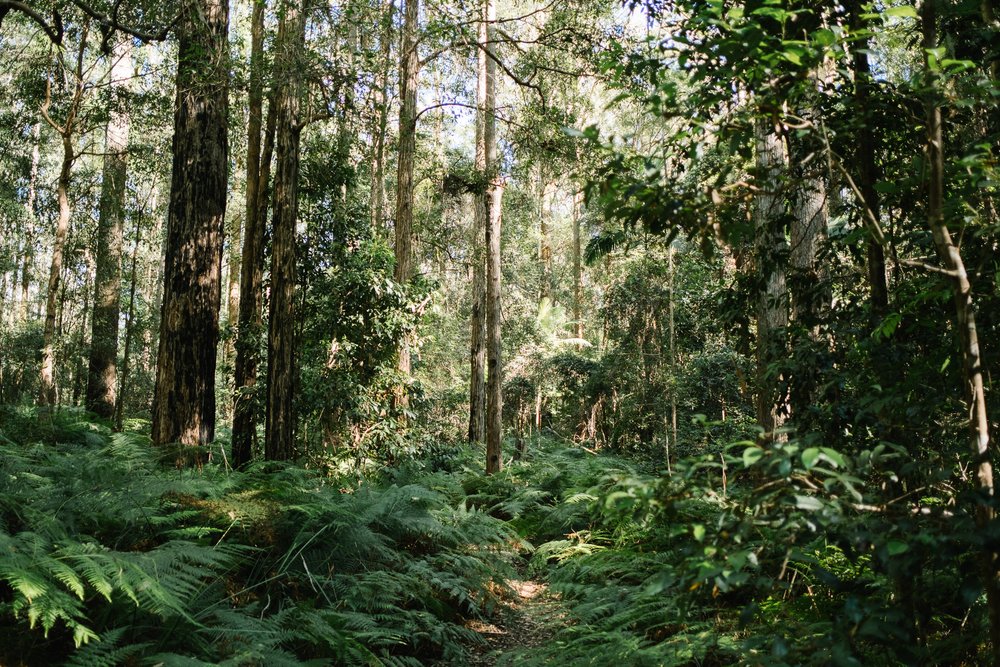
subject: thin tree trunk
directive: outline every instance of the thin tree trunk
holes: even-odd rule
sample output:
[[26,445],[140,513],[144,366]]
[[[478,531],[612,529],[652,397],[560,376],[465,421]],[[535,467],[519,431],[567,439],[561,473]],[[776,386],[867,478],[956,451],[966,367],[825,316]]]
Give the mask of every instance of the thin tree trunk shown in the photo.
[[[944,206],[945,163],[941,108],[938,103],[939,85],[936,75],[926,60],[928,53],[937,47],[937,0],[925,0],[921,16],[928,92],[926,105],[927,157],[929,167],[928,200],[928,221],[941,264],[949,272],[956,311],[957,334],[963,357],[964,379],[970,407],[969,414],[970,444],[979,490],[982,496],[977,502],[975,515],[978,528],[984,532],[996,516],[991,504],[994,493],[994,483],[989,442],[989,427],[982,371],[982,355],[979,343],[971,285],[959,248],[955,245],[945,219]],[[1000,665],[1000,583],[997,571],[998,555],[993,547],[983,552],[982,570],[989,614],[993,664]]]
[[[417,48],[417,36],[419,12],[419,0],[406,0],[403,32],[400,74],[400,97],[397,184],[397,205],[395,227],[395,263],[394,279],[401,284],[408,284],[413,276],[413,230],[414,186],[413,177],[416,145],[417,95],[420,63]],[[409,341],[404,340],[399,349],[398,368],[401,374],[408,377],[411,371],[411,358]],[[405,388],[398,394],[398,404],[407,405]]]
[[156,379],[152,416],[152,440],[158,444],[206,445],[214,439],[216,410],[215,386],[221,293],[221,271],[228,176],[228,0],[199,0],[186,4],[180,20],[173,146],[173,159]]
[[[474,218],[471,254],[472,260],[472,297],[470,363],[471,367],[470,390],[470,415],[468,439],[471,444],[485,441],[486,377],[485,369],[486,357],[486,261],[484,245],[489,213],[488,191],[476,192],[473,198]],[[488,93],[487,72],[487,57],[480,49],[477,62],[477,99],[475,168],[484,187],[490,176],[487,170],[487,150],[485,129],[486,121],[486,102]],[[486,24],[480,23],[478,31],[480,42],[486,42]]]
[[573,248],[572,255],[574,280],[573,285],[573,314],[575,338],[582,340],[584,336],[583,291],[581,222],[583,202],[583,193],[579,192],[574,196],[572,225],[573,239]]
[[132,71],[132,44],[130,38],[121,40],[114,48],[111,81],[113,105],[107,126],[96,252],[96,275],[94,287],[94,306],[86,399],[87,408],[102,417],[109,419],[113,417],[117,398],[117,379],[118,333],[120,312],[122,242],[130,120],[123,95],[127,92]]
[[540,301],[548,300],[551,305],[553,299],[551,231],[550,219],[552,211],[552,204],[556,194],[555,184],[544,182],[540,168],[539,172],[541,196],[539,222],[539,231],[540,237],[538,258],[541,272],[541,284],[539,293]]
[[55,379],[55,350],[57,302],[63,266],[64,254],[71,213],[68,194],[71,179],[74,156],[72,130],[68,128],[62,136],[63,156],[57,187],[57,196],[59,209],[49,274],[43,336],[43,347],[40,377],[40,392],[39,401],[42,405],[53,406],[57,403],[57,389]]
[[754,212],[757,242],[756,263],[761,286],[758,299],[757,346],[757,417],[768,441],[774,439],[774,431],[782,426],[787,412],[783,399],[779,400],[775,380],[770,377],[769,366],[784,357],[784,332],[788,322],[786,276],[787,246],[784,233],[785,212],[783,183],[787,162],[786,148],[781,138],[767,120],[761,119],[756,124],[756,159],[758,186]]
[[26,214],[26,221],[21,273],[20,292],[17,318],[22,323],[28,319],[30,295],[30,279],[34,255],[36,219],[35,207],[37,194],[37,185],[40,162],[40,139],[41,123],[36,123],[32,130],[33,146],[30,170],[28,191],[25,204]]
[[232,442],[232,466],[239,468],[244,467],[252,459],[252,446],[256,432],[257,403],[255,392],[260,337],[262,328],[264,240],[267,213],[268,186],[276,123],[276,104],[270,103],[268,111],[265,144],[262,152],[263,101],[264,77],[263,69],[265,2],[255,2],[251,22],[251,55],[250,70],[246,202],[238,320],[236,329]]
[[487,290],[486,296],[487,356],[486,474],[498,473],[502,467],[502,391],[503,371],[501,355],[501,206],[503,187],[496,172],[495,103],[495,63],[486,51],[491,48],[496,13],[494,0],[484,0],[484,18],[480,34],[486,38],[480,46],[480,58],[485,59],[485,101],[482,107],[485,150],[485,166],[489,179],[487,210],[486,244],[487,266],[486,276]]
[[[868,55],[868,44],[866,40],[856,46],[853,52],[853,63],[855,83],[854,92],[855,110],[860,120],[856,158],[859,171],[858,187],[863,200],[860,204],[867,208],[874,220],[880,220],[881,215],[879,195],[875,187],[878,177],[876,162],[877,140],[872,129],[871,114],[872,107],[871,92],[874,85]],[[867,241],[867,269],[873,320],[880,321],[888,312],[888,289],[886,275],[885,251],[878,239],[869,233]],[[851,6],[852,22],[859,27],[863,2],[856,0]]]
[[[141,239],[141,221],[143,216],[139,213],[136,217],[134,232],[134,246],[132,251],[131,260],[129,298],[126,317],[121,371],[119,378],[118,397],[124,397],[127,393],[130,369],[131,349],[134,335],[135,310],[137,286],[137,273],[138,255]],[[123,424],[123,398],[119,398],[115,404],[114,424],[117,431],[121,431]]]
[[371,192],[371,224],[374,229],[381,230],[384,224],[386,192],[385,187],[385,150],[389,107],[388,94],[392,36],[393,32],[393,18],[395,6],[393,0],[385,0],[383,6],[384,14],[380,50],[380,79],[375,91],[375,99],[378,111],[378,116],[374,140]]
[[[670,376],[671,380],[670,401],[671,414],[670,418],[671,434],[669,442],[676,451],[678,434],[677,421],[677,365],[675,319],[675,249],[671,243],[668,253],[668,270],[669,274],[668,299],[669,352],[670,356]],[[668,445],[666,456],[666,464],[669,473],[671,467],[670,449]]]
[[294,395],[297,387],[295,345],[296,229],[298,209],[298,191],[301,125],[301,56],[304,49],[306,12],[300,0],[285,0],[279,33],[276,72],[280,83],[277,99],[276,170],[275,177],[268,352],[268,374],[265,437],[265,457],[269,460],[288,460],[294,455]]

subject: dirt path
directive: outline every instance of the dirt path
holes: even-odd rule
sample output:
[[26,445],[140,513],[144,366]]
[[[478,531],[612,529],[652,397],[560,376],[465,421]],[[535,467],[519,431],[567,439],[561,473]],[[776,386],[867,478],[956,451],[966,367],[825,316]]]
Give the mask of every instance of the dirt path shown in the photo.
[[562,606],[544,583],[532,580],[512,580],[507,582],[515,594],[502,605],[491,622],[474,621],[469,623],[469,627],[479,633],[487,642],[486,646],[473,647],[469,665],[473,667],[494,667],[504,654],[520,649],[529,649],[549,641],[563,622],[564,614]]

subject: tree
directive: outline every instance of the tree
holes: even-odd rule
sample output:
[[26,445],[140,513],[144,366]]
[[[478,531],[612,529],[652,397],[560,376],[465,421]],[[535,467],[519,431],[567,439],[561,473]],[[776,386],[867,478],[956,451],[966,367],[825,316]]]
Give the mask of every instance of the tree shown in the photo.
[[298,197],[300,142],[302,127],[302,73],[307,11],[303,0],[286,0],[282,3],[275,70],[279,84],[277,96],[276,150],[269,328],[268,339],[268,374],[265,437],[265,457],[270,460],[287,460],[293,456],[295,425],[294,400],[297,382],[295,351],[296,227],[298,213]]
[[117,385],[118,332],[120,312],[122,244],[122,234],[125,200],[128,140],[129,136],[129,113],[125,97],[132,77],[132,49],[131,38],[122,38],[115,46],[112,54],[113,62],[111,69],[111,109],[107,125],[97,241],[92,325],[87,392],[87,408],[101,416],[109,419],[115,414]]
[[160,328],[151,436],[156,444],[206,445],[214,439],[216,414],[215,378],[221,294],[221,270],[228,177],[228,0],[192,0],[183,6],[177,25],[178,45],[172,167]]

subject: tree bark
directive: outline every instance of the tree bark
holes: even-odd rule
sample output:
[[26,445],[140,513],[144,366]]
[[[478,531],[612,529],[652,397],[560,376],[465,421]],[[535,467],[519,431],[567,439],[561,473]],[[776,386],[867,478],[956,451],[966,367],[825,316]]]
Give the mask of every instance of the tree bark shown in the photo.
[[276,69],[279,86],[277,98],[276,171],[275,175],[268,352],[268,374],[265,437],[265,457],[269,460],[289,460],[294,454],[294,395],[297,388],[297,373],[295,352],[296,227],[298,208],[299,159],[300,155],[302,78],[301,73],[305,36],[306,12],[303,0],[285,0],[279,33]]
[[389,76],[391,61],[391,49],[393,30],[393,18],[395,6],[393,0],[384,0],[383,32],[380,37],[380,57],[381,69],[379,82],[374,92],[378,115],[374,136],[371,194],[371,222],[373,229],[382,230],[384,223],[386,194],[385,189],[385,151],[389,104],[388,98]]
[[214,440],[216,399],[215,386],[221,292],[221,273],[228,176],[228,0],[193,0],[184,7],[177,32],[179,38],[173,145],[173,160],[156,377],[152,415],[152,440],[158,444],[204,445]]
[[538,258],[541,272],[541,284],[539,292],[540,301],[548,300],[550,306],[553,301],[553,285],[552,262],[551,233],[550,219],[552,211],[552,203],[555,198],[556,192],[555,184],[547,183],[544,179],[541,167],[539,171],[540,200],[539,231],[540,237]]
[[486,295],[487,359],[486,474],[498,473],[502,468],[502,391],[503,371],[501,355],[501,205],[503,186],[496,171],[495,104],[495,62],[488,52],[493,39],[493,24],[496,19],[495,0],[484,0],[483,7],[484,20],[481,29],[480,59],[485,59],[485,97],[482,105],[483,125],[483,136],[485,148],[485,169],[488,176],[486,244],[487,266],[486,275],[487,291]]
[[35,248],[36,210],[37,185],[40,162],[40,139],[41,123],[36,123],[33,128],[33,144],[27,197],[25,202],[26,218],[24,245],[22,260],[20,290],[17,321],[22,322],[27,321],[30,299],[30,280]]
[[246,466],[252,458],[252,446],[256,433],[257,402],[255,392],[260,337],[262,328],[264,240],[268,207],[268,189],[276,123],[276,104],[270,103],[268,111],[266,133],[263,150],[261,145],[262,137],[264,90],[264,73],[263,69],[265,2],[256,2],[252,13],[250,79],[248,102],[249,110],[247,161],[246,207],[242,253],[238,323],[236,328],[232,441],[232,465],[238,468]]
[[[417,48],[417,36],[419,12],[419,0],[406,0],[403,30],[399,88],[400,92],[399,131],[397,181],[397,200],[395,230],[395,263],[394,278],[400,284],[408,284],[413,276],[413,250],[414,166],[416,146],[417,96],[420,63]],[[409,341],[404,340],[400,346],[398,362],[399,371],[408,378],[411,371],[411,359]],[[401,405],[406,405],[406,389],[399,393],[397,402]]]
[[[921,18],[927,82],[926,123],[927,157],[929,168],[928,199],[928,221],[941,264],[950,276],[956,315],[956,331],[963,358],[963,372],[969,407],[970,447],[981,497],[977,503],[975,515],[978,528],[984,532],[995,518],[995,513],[990,503],[994,494],[994,483],[991,459],[989,428],[982,369],[982,354],[979,343],[971,285],[960,250],[953,240],[945,218],[944,197],[945,174],[942,114],[938,101],[939,87],[937,76],[927,60],[927,53],[937,47],[937,0],[924,0]],[[998,555],[994,547],[986,547],[982,557],[982,571],[989,613],[993,663],[1000,666],[1000,582],[997,571]]]
[[[874,86],[868,55],[868,40],[863,40],[853,51],[853,65],[855,82],[854,91],[855,111],[859,120],[857,152],[856,156],[859,173],[858,187],[863,200],[860,204],[866,208],[874,220],[880,220],[881,213],[879,195],[875,187],[879,175],[876,163],[877,140],[872,129],[872,90]],[[884,248],[879,240],[869,233],[867,240],[867,269],[873,320],[881,320],[888,312],[888,291]],[[860,30],[861,1],[856,0],[851,6],[851,19],[854,28]]]
[[[484,191],[475,193],[473,200],[474,208],[474,221],[471,253],[473,270],[470,357],[471,376],[470,381],[470,416],[468,438],[470,443],[485,442],[486,381],[485,365],[486,361],[486,272],[485,241],[489,212],[488,191],[486,185],[491,177],[487,169],[486,118],[486,105],[488,93],[488,59],[481,49],[477,61],[477,94],[475,167]],[[485,23],[480,22],[478,30],[479,41],[485,43],[487,39]]]
[[[141,238],[141,229],[142,213],[136,215],[134,231],[134,245],[131,256],[131,260],[129,297],[126,317],[124,341],[118,393],[118,397],[124,397],[128,386],[131,357],[131,351],[134,335],[135,309],[137,286],[137,276],[138,254]],[[121,431],[123,424],[123,407],[124,401],[120,398],[116,401],[114,418],[115,430]],[[155,204],[151,208],[155,210]]]
[[767,119],[759,119],[755,127],[756,145],[757,191],[754,204],[754,213],[756,232],[756,257],[758,277],[761,283],[758,299],[757,340],[757,416],[766,440],[774,440],[774,431],[783,425],[787,411],[784,399],[779,399],[775,380],[770,377],[769,366],[784,356],[784,332],[788,322],[786,275],[785,267],[788,251],[784,229],[786,218],[783,188],[783,181],[787,166],[787,152],[782,139]]
[[87,408],[102,417],[109,419],[114,416],[117,397],[117,363],[119,336],[122,244],[130,120],[124,96],[127,92],[132,71],[132,44],[130,38],[120,40],[113,50],[114,62],[111,73],[112,108],[107,126],[98,226],[92,326],[86,399]]
[[583,290],[581,221],[583,204],[583,192],[575,193],[573,204],[573,217],[572,221],[573,243],[572,257],[573,267],[573,308],[574,334],[577,339],[583,340],[584,335]]

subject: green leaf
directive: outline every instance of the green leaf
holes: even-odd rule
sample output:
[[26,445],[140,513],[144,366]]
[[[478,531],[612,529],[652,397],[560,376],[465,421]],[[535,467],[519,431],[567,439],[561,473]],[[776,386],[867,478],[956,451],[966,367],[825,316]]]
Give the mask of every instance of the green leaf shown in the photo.
[[692,527],[692,531],[694,539],[699,542],[703,540],[705,536],[706,532],[705,526],[701,524],[694,524]]
[[763,457],[765,453],[764,449],[758,446],[751,446],[744,450],[742,458],[745,467],[749,468]]
[[803,465],[807,470],[813,468],[819,459],[821,455],[820,449],[816,447],[811,447],[802,452],[802,461]]
[[906,552],[909,548],[907,543],[897,540],[891,540],[885,545],[890,556],[896,556]]
[[795,498],[796,503],[795,506],[800,509],[808,511],[818,511],[824,508],[821,501],[814,496],[800,495],[796,495]]
[[888,16],[906,18],[918,18],[918,14],[914,6],[904,5],[890,8],[885,11],[885,15]]

